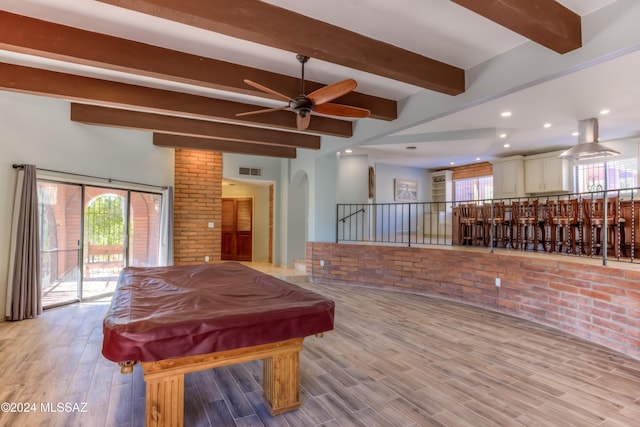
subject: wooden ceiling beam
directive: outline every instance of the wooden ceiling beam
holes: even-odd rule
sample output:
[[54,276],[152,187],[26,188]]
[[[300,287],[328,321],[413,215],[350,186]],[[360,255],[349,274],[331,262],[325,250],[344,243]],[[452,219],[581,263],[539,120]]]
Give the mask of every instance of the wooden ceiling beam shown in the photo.
[[248,143],[187,136],[154,133],[153,138],[153,144],[160,147],[180,149],[206,150],[230,153],[285,158],[296,158],[296,148],[288,147],[283,147]]
[[310,149],[319,149],[321,144],[319,136],[290,132],[272,130],[255,127],[245,126],[165,115],[82,104],[71,103],[70,117],[72,121],[89,124],[157,132],[168,134],[209,138],[220,140]]
[[562,54],[572,51],[582,46],[581,29],[581,17],[555,0],[534,0],[530,1],[514,0],[451,0],[454,2],[489,19],[543,46]]
[[97,0],[102,2],[238,38],[360,70],[447,94],[456,95],[465,91],[464,70],[453,66],[318,20],[257,0]]
[[[263,108],[259,106],[140,86],[10,64],[0,63],[0,89],[46,96],[80,102],[151,112],[180,115],[189,117],[258,125],[296,131],[296,117],[294,113],[285,111],[236,117],[236,113],[245,112]],[[308,132],[340,137],[352,137],[352,125],[350,121],[333,119],[313,115]]]
[[[243,79],[249,79],[270,87],[284,94],[298,95],[300,90],[300,79],[227,62],[199,56],[71,27],[10,13],[0,10],[0,48],[10,51],[134,74],[266,98],[268,95],[245,84]],[[336,102],[371,110],[371,118],[394,121],[397,117],[397,101],[356,92],[352,92],[340,98]],[[305,85],[310,92],[323,86],[320,82],[305,81]],[[292,70],[300,66],[292,54]]]

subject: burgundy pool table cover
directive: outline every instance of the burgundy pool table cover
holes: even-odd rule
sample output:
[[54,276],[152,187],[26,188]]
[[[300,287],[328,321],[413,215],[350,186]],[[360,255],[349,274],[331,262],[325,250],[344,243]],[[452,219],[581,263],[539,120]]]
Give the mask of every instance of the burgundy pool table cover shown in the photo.
[[120,275],[117,288],[103,323],[104,338],[102,352],[107,359],[117,362],[133,361],[150,362],[172,358],[203,354],[309,336],[333,329],[334,313],[334,302],[318,294],[234,262],[189,266],[153,267],[146,268],[134,267],[125,268]]

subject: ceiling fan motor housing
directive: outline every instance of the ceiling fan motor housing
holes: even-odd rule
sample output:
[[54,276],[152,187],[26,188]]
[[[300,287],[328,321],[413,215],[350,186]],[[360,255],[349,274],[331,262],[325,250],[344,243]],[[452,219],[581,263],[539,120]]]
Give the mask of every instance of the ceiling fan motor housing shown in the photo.
[[303,95],[299,95],[289,102],[289,108],[296,113],[304,117],[312,111],[314,106],[312,101],[308,98]]

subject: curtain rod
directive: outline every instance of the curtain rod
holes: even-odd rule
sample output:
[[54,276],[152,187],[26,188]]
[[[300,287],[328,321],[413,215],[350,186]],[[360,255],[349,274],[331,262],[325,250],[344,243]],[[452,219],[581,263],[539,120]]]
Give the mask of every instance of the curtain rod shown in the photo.
[[[166,189],[169,187],[165,186],[160,186],[129,181],[106,178],[89,175],[80,174],[53,170],[47,169],[36,168],[37,171],[49,172],[62,174],[80,177],[98,179],[108,181],[109,183],[113,182],[129,184]],[[20,169],[24,168],[25,164],[13,164],[13,169]]]

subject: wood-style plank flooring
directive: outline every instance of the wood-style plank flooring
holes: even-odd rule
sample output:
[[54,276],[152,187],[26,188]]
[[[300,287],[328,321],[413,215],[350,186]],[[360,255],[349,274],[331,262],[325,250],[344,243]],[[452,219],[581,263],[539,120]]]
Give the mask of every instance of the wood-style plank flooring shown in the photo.
[[[301,357],[301,409],[272,418],[261,400],[261,361],[190,374],[185,379],[185,426],[474,426],[640,426],[640,362],[577,338],[529,322],[467,306],[427,297],[380,290],[309,283],[304,276],[288,276],[288,280],[336,300],[336,328],[321,338],[307,337]],[[144,382],[138,366],[132,375],[121,375],[117,366],[100,355],[102,335],[101,323],[109,300],[100,300],[49,310],[35,320],[0,323],[0,402],[36,405],[35,413],[0,413],[0,426],[142,426],[144,422]],[[271,274],[287,275],[293,271],[270,269]],[[87,412],[66,412],[66,409],[83,409]],[[51,412],[62,402],[62,412]]]

